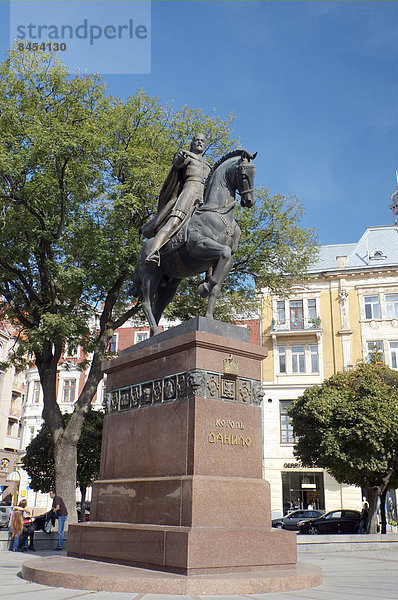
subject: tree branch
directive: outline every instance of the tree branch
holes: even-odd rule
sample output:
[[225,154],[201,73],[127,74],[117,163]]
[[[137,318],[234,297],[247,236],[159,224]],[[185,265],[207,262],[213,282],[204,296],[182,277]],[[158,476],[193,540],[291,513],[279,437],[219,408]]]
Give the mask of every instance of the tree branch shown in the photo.
[[114,329],[118,329],[120,327],[129,319],[133,316],[138,313],[142,306],[141,301],[138,300],[137,303],[122,315],[114,322]]
[[60,170],[56,159],[56,167],[58,178],[59,185],[60,189],[61,203],[61,212],[59,224],[56,233],[52,235],[54,239],[60,239],[63,229],[65,223],[66,213],[66,201],[65,194],[64,179],[66,170],[70,157],[69,155],[64,162]]
[[24,274],[18,269],[10,265],[3,260],[0,260],[0,264],[3,268],[11,273],[15,274],[21,282],[24,287],[26,292],[30,298],[30,300],[34,300],[36,302],[40,304],[40,299],[33,288],[30,282],[29,283]]
[[35,323],[31,321],[27,318],[25,313],[20,310],[20,308],[14,301],[12,293],[10,292],[8,284],[6,284],[6,287],[0,286],[0,292],[2,296],[4,296],[7,302],[13,311],[18,320],[28,329],[32,329],[35,325]]

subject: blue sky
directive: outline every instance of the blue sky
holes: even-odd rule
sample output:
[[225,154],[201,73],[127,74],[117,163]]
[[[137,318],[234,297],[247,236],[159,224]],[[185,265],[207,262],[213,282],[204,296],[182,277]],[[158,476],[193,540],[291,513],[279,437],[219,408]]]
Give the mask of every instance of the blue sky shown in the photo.
[[[236,116],[234,127],[235,133],[250,152],[258,151],[256,162],[256,182],[270,188],[271,192],[300,197],[305,209],[304,225],[318,229],[322,245],[358,241],[366,226],[392,224],[392,214],[388,207],[396,186],[395,171],[398,167],[397,142],[397,50],[398,2],[380,1],[173,1],[153,0],[151,8],[152,73],[145,75],[103,75],[112,94],[125,97],[142,88],[166,103],[173,101],[175,106],[189,105],[225,116],[232,110]],[[9,43],[9,3],[3,0],[0,4],[0,52],[2,60]],[[99,15],[112,0],[94,1]],[[79,1],[71,0],[69,4],[78,5]],[[135,5],[127,0],[124,5]]]

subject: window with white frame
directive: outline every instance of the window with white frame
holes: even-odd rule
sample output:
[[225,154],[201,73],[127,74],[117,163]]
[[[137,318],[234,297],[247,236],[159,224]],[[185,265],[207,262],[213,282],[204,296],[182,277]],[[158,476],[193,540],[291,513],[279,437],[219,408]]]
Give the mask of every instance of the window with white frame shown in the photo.
[[40,382],[38,381],[34,381],[33,384],[33,390],[32,403],[37,404],[39,403],[40,395]]
[[287,411],[291,406],[293,401],[289,400],[280,401],[280,440],[281,444],[292,444],[296,442],[295,438],[292,425],[291,420],[288,414],[287,415]]
[[290,317],[291,327],[294,328],[303,329],[304,325],[303,304],[303,300],[299,300],[295,301],[290,301]]
[[134,333],[134,342],[135,344],[143,341],[147,339],[149,335],[147,331],[138,331]]
[[78,345],[76,346],[71,345],[73,344],[65,343],[64,353],[64,357],[67,358],[78,358],[79,356],[80,347]]
[[317,301],[314,297],[307,299],[300,299],[287,301],[283,300],[276,300],[273,306],[274,311],[273,316],[276,326],[283,326],[288,325],[289,328],[294,329],[302,329],[312,324],[312,325],[316,324],[319,320]]
[[377,355],[377,359],[380,355],[380,362],[384,362],[384,350],[383,341],[381,340],[374,340],[376,341],[371,341],[367,342],[368,356],[368,362],[371,362],[373,358]]
[[76,379],[64,379],[63,382],[63,394],[62,401],[65,403],[73,403],[75,399],[76,385]]
[[319,344],[300,344],[302,345],[282,346],[277,346],[277,367],[279,374],[316,374],[320,372],[319,349]]
[[309,322],[317,318],[316,300],[314,299],[308,299],[308,318]]
[[297,345],[295,346],[291,346],[291,353],[292,373],[306,373],[305,349],[305,345]]
[[11,398],[10,410],[14,412],[17,408],[18,399],[22,397],[18,394],[13,392]]
[[368,319],[377,319],[381,318],[380,300],[379,295],[375,295],[371,296],[364,296],[365,318]]
[[311,369],[311,373],[319,373],[319,360],[318,345],[314,344],[309,346],[310,358]]
[[35,362],[35,356],[33,352],[28,352],[27,355],[27,362],[31,367]]
[[277,321],[278,325],[285,324],[286,320],[285,301],[277,301]]
[[393,369],[398,369],[398,341],[391,341],[389,345],[390,347],[390,367]]
[[386,310],[387,318],[398,318],[398,294],[386,294],[385,298]]
[[286,373],[286,347],[284,346],[278,346],[278,352],[279,368],[279,372],[282,373]]
[[114,353],[117,351],[117,338],[118,338],[117,334],[114,334],[110,340],[109,343],[108,347],[108,351]]

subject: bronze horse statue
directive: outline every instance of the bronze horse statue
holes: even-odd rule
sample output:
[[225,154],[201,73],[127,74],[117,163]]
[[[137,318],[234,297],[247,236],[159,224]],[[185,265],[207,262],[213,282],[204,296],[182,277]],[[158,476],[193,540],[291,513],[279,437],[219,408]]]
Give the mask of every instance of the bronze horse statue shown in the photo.
[[139,254],[130,292],[135,297],[142,297],[143,309],[151,329],[151,336],[160,332],[158,324],[164,310],[174,297],[180,282],[183,278],[212,270],[211,277],[197,288],[202,297],[208,297],[206,317],[212,319],[216,301],[221,291],[221,287],[233,265],[233,256],[237,248],[241,230],[235,219],[235,191],[241,196],[241,206],[252,207],[254,200],[254,166],[253,161],[257,153],[253,155],[244,150],[236,150],[228,153],[216,162],[209,173],[205,185],[203,204],[198,207],[190,218],[160,251],[161,260],[159,265],[145,261],[151,250],[152,239],[148,239],[143,245]]

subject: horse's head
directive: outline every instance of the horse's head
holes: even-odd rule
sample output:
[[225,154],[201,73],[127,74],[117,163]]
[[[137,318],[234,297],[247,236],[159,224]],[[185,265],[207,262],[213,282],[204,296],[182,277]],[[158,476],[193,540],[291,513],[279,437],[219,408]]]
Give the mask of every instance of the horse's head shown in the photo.
[[235,168],[236,183],[236,187],[241,197],[241,205],[244,207],[251,207],[254,203],[254,183],[255,167],[253,161],[257,154],[257,152],[253,155],[244,150],[243,150],[240,158]]

